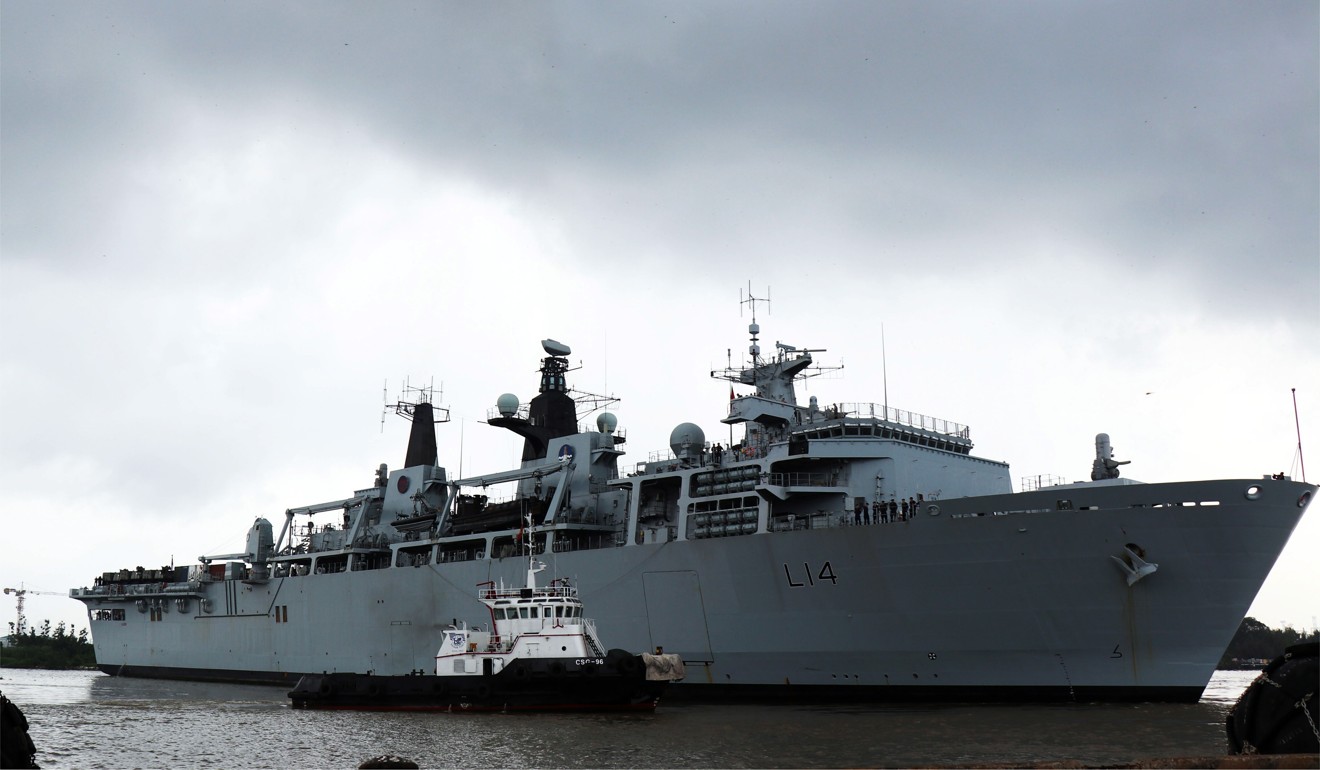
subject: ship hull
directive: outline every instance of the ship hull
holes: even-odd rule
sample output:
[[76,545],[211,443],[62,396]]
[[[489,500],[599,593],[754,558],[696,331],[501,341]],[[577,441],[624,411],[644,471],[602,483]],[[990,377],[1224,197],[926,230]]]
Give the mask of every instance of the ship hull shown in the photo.
[[[662,645],[685,660],[689,676],[666,692],[670,699],[776,698],[887,701],[924,700],[1196,700],[1298,520],[1312,486],[1289,481],[1227,480],[1144,485],[1063,487],[1035,492],[944,500],[908,521],[601,548],[545,555],[554,573],[572,578],[611,645],[638,652]],[[305,674],[344,672],[400,676],[431,667],[441,629],[453,620],[484,617],[473,587],[487,580],[515,581],[525,563],[516,558],[490,559],[206,585],[212,611],[138,613],[129,602],[125,620],[93,620],[98,667],[110,674],[292,684]],[[1158,570],[1130,584],[1120,562],[1127,546],[1136,546]],[[77,596],[97,608],[113,606],[113,599]]]

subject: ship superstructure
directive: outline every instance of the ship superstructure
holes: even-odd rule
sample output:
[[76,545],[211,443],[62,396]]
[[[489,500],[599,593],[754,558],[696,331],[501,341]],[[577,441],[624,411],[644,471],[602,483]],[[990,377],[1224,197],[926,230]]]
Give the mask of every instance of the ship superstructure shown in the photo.
[[[1316,489],[1284,477],[1143,484],[1119,477],[1106,437],[1097,443],[1097,480],[1013,492],[1007,464],[974,456],[968,427],[879,404],[799,404],[793,384],[814,371],[813,351],[777,342],[772,355],[762,355],[754,318],[748,362],[711,374],[752,391],[731,395],[723,422],[743,428],[742,440],[725,447],[688,422],[673,429],[669,450],[622,468],[624,436],[608,411],[583,431],[566,381],[569,347],[545,340],[539,394],[528,406],[502,395],[488,422],[524,437],[522,460],[517,469],[453,480],[436,462],[432,406],[424,401],[407,408],[414,425],[404,468],[379,468],[374,483],[345,499],[287,510],[279,538],[265,518],[253,523],[244,553],[204,558],[190,568],[109,572],[71,595],[88,605],[99,667],[111,674],[293,684],[303,674],[345,672],[399,675],[429,669],[445,626],[481,610],[474,585],[519,577],[528,545],[560,575],[571,576],[611,643],[637,653],[661,645],[687,662],[687,678],[670,688],[670,698],[1024,699],[1195,700]],[[491,500],[485,490],[498,483],[517,487],[507,499]],[[331,512],[337,521],[318,525],[312,515]]]

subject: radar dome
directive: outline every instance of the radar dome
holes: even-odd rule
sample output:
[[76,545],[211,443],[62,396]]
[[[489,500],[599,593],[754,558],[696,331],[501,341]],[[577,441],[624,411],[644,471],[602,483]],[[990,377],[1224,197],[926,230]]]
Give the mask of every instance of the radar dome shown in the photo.
[[502,416],[508,418],[516,414],[520,404],[519,398],[515,395],[510,393],[504,393],[497,400],[497,409]]
[[685,456],[692,450],[701,448],[705,443],[704,433],[700,427],[691,423],[682,423],[671,431],[670,442],[671,450],[679,457]]
[[617,417],[609,412],[603,412],[598,417],[596,422],[599,433],[613,434],[617,426]]

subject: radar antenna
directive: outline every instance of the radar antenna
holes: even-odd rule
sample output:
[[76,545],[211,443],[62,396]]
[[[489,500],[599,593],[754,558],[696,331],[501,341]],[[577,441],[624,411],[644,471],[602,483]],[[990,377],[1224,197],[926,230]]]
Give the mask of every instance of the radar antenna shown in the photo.
[[752,319],[748,328],[751,338],[750,352],[753,366],[761,364],[760,355],[760,349],[757,336],[760,331],[756,318],[756,303],[761,302],[765,304],[768,313],[770,304],[770,289],[768,285],[765,298],[756,298],[752,292],[750,279],[745,299],[740,287],[740,317],[742,313],[742,305],[749,306]]
[[[728,362],[724,371],[712,370],[711,376],[737,384],[752,385],[757,388],[757,395],[790,400],[791,390],[782,391],[771,383],[780,382],[791,384],[792,380],[809,378],[843,370],[842,362],[836,366],[824,366],[815,364],[811,354],[824,352],[825,349],[802,348],[776,340],[773,356],[763,357],[760,344],[760,328],[756,318],[757,303],[763,303],[768,307],[771,301],[769,286],[764,297],[756,297],[753,293],[749,282],[746,295],[740,287],[740,316],[744,305],[749,306],[752,320],[748,327],[750,342],[748,349],[751,358],[749,367],[735,368],[732,362],[731,348],[727,352]],[[730,395],[731,401],[735,396],[731,389]]]
[[580,390],[576,388],[569,388],[568,395],[575,401],[577,414],[576,419],[581,420],[598,410],[608,408],[620,402],[620,397],[601,395]]
[[[381,431],[383,432],[386,415],[391,409],[398,415],[413,421],[420,404],[432,405],[430,418],[434,424],[450,422],[449,408],[433,406],[435,390],[433,377],[429,384],[424,386],[412,386],[406,377],[399,398],[393,404],[389,403],[387,379],[383,388],[383,406],[381,420]],[[440,398],[443,399],[443,382],[440,391]]]
[[758,298],[753,295],[750,280],[745,299],[741,287],[740,290],[740,316],[741,314],[741,306],[745,305],[749,306],[752,317],[752,322],[756,323],[756,303],[761,302],[765,304],[768,312],[771,301],[770,298],[770,288],[768,285],[765,298]]

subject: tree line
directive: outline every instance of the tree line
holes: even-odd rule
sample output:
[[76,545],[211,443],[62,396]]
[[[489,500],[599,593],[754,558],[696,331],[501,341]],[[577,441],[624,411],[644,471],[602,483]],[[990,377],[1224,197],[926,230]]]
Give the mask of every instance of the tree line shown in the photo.
[[1289,625],[1277,630],[1252,617],[1245,617],[1242,622],[1217,666],[1220,669],[1259,669],[1265,665],[1259,661],[1268,661],[1282,654],[1287,647],[1305,641],[1314,641],[1317,637],[1315,632],[1298,631]]
[[12,668],[68,669],[96,667],[93,644],[89,641],[87,629],[74,630],[62,621],[53,628],[49,620],[44,620],[39,629],[29,626],[24,634],[15,633],[15,623],[9,623],[11,633],[7,639],[7,645],[0,654],[0,666]]

